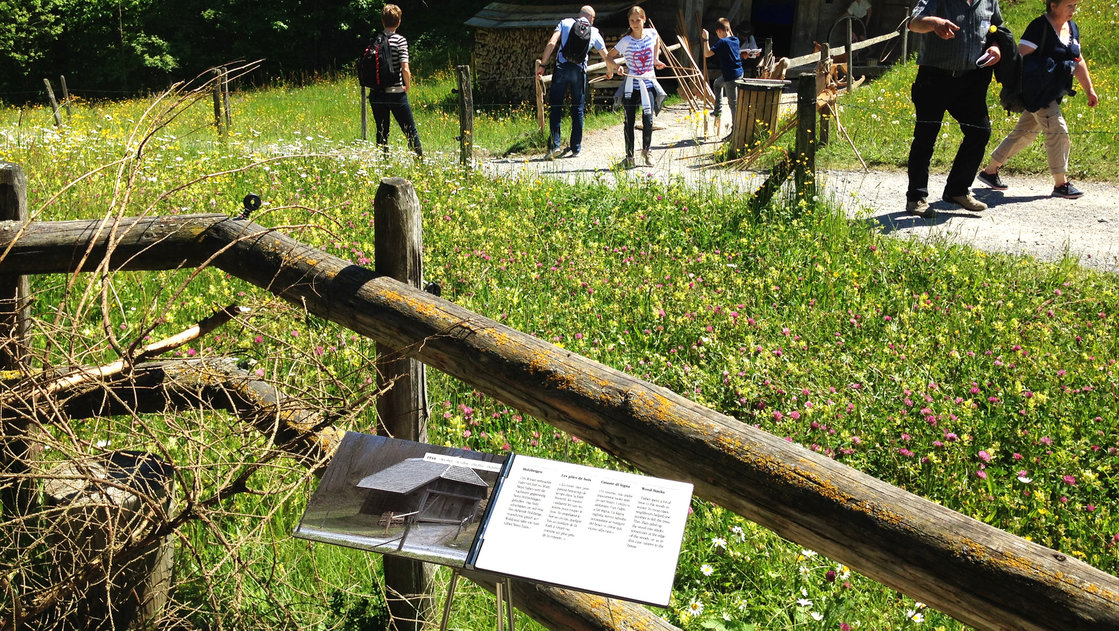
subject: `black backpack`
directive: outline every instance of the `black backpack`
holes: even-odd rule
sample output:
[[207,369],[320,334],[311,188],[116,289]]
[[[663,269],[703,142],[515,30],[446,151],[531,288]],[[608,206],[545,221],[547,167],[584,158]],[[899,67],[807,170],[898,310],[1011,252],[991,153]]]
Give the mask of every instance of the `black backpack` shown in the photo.
[[561,51],[566,61],[572,63],[581,64],[585,62],[589,51],[592,28],[588,22],[580,19],[576,19],[569,31],[567,39],[562,46]]
[[383,89],[400,83],[400,73],[393,68],[391,53],[388,34],[382,32],[368,45],[357,63],[357,72],[360,85],[364,87],[376,89]]

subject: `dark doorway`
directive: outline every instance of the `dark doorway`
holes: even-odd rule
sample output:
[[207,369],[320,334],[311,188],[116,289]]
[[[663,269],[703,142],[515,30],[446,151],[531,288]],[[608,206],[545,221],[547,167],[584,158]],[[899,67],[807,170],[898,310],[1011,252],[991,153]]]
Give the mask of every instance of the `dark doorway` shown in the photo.
[[752,19],[754,34],[759,46],[763,46],[766,38],[772,38],[774,47],[774,57],[789,56],[792,48],[793,28],[796,7],[795,0],[755,0],[752,9]]

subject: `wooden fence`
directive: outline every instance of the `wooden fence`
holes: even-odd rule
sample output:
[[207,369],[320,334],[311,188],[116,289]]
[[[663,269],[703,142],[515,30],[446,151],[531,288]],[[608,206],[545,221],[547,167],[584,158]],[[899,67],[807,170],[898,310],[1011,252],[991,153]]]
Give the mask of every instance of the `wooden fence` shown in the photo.
[[[288,301],[453,376],[492,397],[576,435],[649,474],[692,482],[697,496],[728,508],[803,546],[810,547],[866,575],[980,629],[1119,629],[1119,579],[1075,559],[989,526],[890,485],[826,457],[701,406],[670,391],[545,342],[404,283],[303,244],[250,221],[216,214],[49,222],[0,222],[0,273],[11,275],[70,273],[95,270],[101,265],[120,270],[160,270],[212,266],[267,290]],[[405,180],[386,180],[382,186],[411,188]]]

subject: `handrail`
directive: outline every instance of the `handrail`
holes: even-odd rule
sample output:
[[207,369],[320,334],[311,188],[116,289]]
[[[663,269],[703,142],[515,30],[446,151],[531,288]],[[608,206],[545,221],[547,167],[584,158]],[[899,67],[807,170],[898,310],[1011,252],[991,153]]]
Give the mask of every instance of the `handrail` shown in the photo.
[[[901,36],[901,31],[892,31],[892,32],[877,36],[851,45],[852,52]],[[820,60],[821,52],[818,51],[789,59],[788,67],[792,68],[810,64],[816,63]],[[831,54],[833,57],[842,55],[846,53],[846,46],[839,46],[831,49]]]
[[387,344],[506,403],[579,437],[651,474],[692,482],[696,495],[738,513],[803,546],[810,547],[874,579],[980,629],[1119,629],[1119,579],[1059,552],[1005,532],[890,485],[829,458],[704,407],[666,389],[608,367],[251,222],[217,214],[30,223],[0,222],[0,274],[71,273],[96,269],[109,255],[108,268],[122,270],[161,270],[212,265],[362,335]]

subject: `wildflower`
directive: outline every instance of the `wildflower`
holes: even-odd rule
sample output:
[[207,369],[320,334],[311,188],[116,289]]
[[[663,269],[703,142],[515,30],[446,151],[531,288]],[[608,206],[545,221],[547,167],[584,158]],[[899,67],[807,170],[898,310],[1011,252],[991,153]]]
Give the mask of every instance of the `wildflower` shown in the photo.
[[805,598],[801,598],[796,601],[799,606],[804,607],[809,607],[813,605],[812,600]]
[[697,616],[701,614],[704,610],[704,604],[697,598],[693,598],[688,605],[688,613],[693,616]]
[[714,572],[714,568],[709,564],[705,564],[707,563],[701,565],[700,569],[701,573],[705,576],[711,576]]
[[727,544],[726,540],[721,537],[715,537],[711,540],[713,545],[718,548],[726,548]]
[[1062,479],[1065,483],[1072,486],[1076,486],[1076,478],[1071,475],[1065,475]]
[[979,459],[987,463],[991,462],[992,457],[987,451],[981,450],[978,454]]
[[811,612],[810,613],[811,617],[816,621],[818,621],[822,620],[824,616],[821,613],[813,611]]

